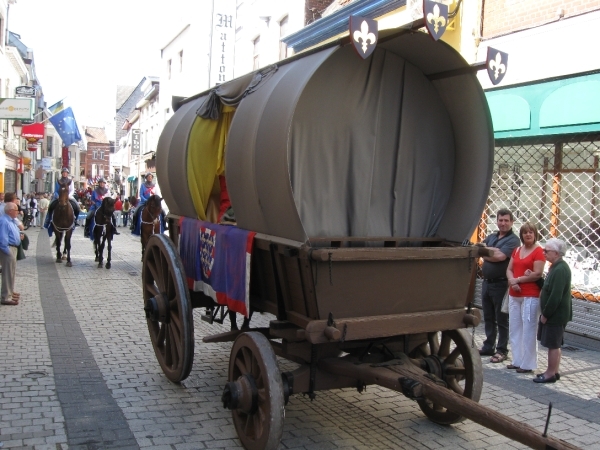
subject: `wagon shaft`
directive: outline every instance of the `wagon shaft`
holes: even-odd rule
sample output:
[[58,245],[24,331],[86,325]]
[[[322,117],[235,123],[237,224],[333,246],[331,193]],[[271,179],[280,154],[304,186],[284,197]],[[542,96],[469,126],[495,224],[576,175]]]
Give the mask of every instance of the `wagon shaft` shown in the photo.
[[494,431],[533,448],[542,450],[549,449],[577,449],[578,447],[561,440],[550,437],[543,437],[540,432],[528,425],[494,411],[448,389],[438,380],[420,369],[404,354],[399,354],[397,359],[381,364],[357,364],[356,358],[329,358],[319,361],[319,368],[325,371],[336,375],[356,378],[366,385],[375,384],[403,393],[410,398],[417,399],[424,398],[461,415]]

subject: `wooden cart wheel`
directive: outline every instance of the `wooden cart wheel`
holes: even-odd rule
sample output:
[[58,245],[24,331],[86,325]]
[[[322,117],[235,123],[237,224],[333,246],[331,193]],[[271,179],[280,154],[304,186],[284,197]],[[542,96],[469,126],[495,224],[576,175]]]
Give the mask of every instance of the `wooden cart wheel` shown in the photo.
[[[483,380],[481,358],[476,347],[471,345],[471,338],[465,330],[451,330],[435,333],[428,333],[428,342],[415,349],[412,355],[425,359],[429,371],[446,382],[448,388],[470,399],[478,402],[481,395]],[[462,421],[464,417],[438,405],[429,400],[418,400],[419,407],[431,421],[441,424],[450,424]]]
[[168,379],[177,383],[187,378],[192,368],[194,351],[194,337],[192,308],[188,289],[185,279],[185,271],[174,244],[166,235],[157,234],[150,237],[144,253],[142,275],[144,307],[150,336],[158,362]]
[[223,395],[224,406],[232,410],[233,419],[237,433],[244,447],[249,450],[276,449],[279,445],[283,431],[284,413],[284,394],[282,380],[274,352],[268,339],[262,334],[255,332],[248,332],[240,335],[236,338],[231,353],[229,365],[229,382],[226,386]]

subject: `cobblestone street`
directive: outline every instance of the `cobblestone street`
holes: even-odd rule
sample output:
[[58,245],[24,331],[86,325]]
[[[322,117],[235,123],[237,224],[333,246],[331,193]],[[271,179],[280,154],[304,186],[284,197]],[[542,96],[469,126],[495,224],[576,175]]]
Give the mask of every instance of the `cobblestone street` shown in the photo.
[[[27,232],[31,242],[26,259],[18,263],[16,287],[21,294],[20,306],[0,306],[0,439],[3,448],[66,449],[141,448],[168,449],[241,448],[232,423],[231,413],[222,407],[221,396],[226,379],[231,344],[204,344],[202,336],[227,331],[228,327],[200,321],[200,311],[195,311],[195,357],[191,375],[179,386],[168,381],[157,363],[146,326],[142,302],[140,248],[139,240],[122,227],[114,242],[112,270],[97,269],[91,244],[77,227],[73,240],[73,268],[55,263],[48,235],[34,227]],[[353,389],[319,392],[314,402],[301,395],[292,396],[287,408],[281,449],[427,449],[442,448],[487,449],[523,448],[523,446],[468,420],[453,426],[440,426],[428,420],[415,402],[387,389],[369,386],[362,394]],[[528,424],[543,432],[549,401],[554,405],[548,433],[583,448],[600,450],[600,353],[582,340],[571,339],[565,345],[561,367],[561,380],[555,384],[537,385],[531,382],[531,375],[505,370],[506,364],[491,364],[484,358],[484,385],[481,403],[501,413]],[[271,317],[257,314],[251,326],[266,326]],[[483,329],[481,325],[476,331],[474,345],[481,345]],[[545,350],[540,350],[540,369],[546,366]],[[292,363],[280,361],[282,368]]]

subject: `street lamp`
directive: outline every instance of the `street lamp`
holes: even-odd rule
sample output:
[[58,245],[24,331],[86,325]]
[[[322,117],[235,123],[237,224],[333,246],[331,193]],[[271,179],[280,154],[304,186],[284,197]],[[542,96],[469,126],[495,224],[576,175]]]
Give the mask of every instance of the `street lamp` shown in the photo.
[[18,139],[21,137],[22,133],[23,124],[22,123],[20,120],[15,120],[13,123],[12,127],[14,136]]

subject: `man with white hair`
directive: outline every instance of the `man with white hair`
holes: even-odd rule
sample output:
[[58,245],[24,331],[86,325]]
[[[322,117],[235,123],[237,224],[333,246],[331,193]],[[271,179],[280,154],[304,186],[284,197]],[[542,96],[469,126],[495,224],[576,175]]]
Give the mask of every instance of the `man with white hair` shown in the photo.
[[18,212],[18,206],[12,202],[7,202],[4,207],[5,213],[0,218],[0,262],[3,268],[1,277],[2,281],[0,304],[5,305],[18,305],[20,295],[14,291],[16,269],[17,251],[23,237],[15,223]]
[[547,260],[551,266],[541,291],[540,300],[541,311],[540,322],[538,329],[538,339],[543,347],[548,348],[548,366],[545,372],[538,375],[532,380],[536,383],[553,383],[560,379],[559,368],[565,327],[572,318],[571,271],[568,265],[563,259],[567,248],[565,242],[556,238],[551,238],[546,243],[544,252]]

